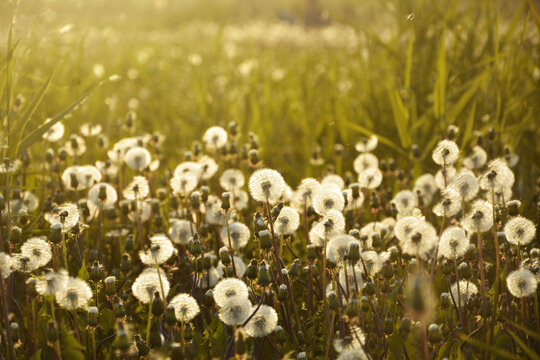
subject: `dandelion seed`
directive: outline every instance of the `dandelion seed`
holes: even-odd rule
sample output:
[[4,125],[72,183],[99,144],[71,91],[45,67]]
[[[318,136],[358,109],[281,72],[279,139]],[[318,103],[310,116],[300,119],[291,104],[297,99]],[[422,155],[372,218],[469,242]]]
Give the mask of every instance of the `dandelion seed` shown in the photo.
[[253,306],[251,309],[251,313],[256,313],[247,323],[244,328],[247,334],[252,337],[256,338],[260,338],[268,335],[272,333],[276,327],[278,322],[278,316],[275,310],[271,307],[267,305],[262,305],[256,310],[258,306]]
[[537,286],[538,284],[535,277],[533,273],[527,269],[521,269],[513,271],[506,277],[507,287],[510,292],[514,297],[521,298],[531,296],[536,292]]
[[177,295],[171,300],[169,304],[173,306],[175,311],[176,320],[184,323],[189,322],[195,318],[200,312],[200,308],[196,300],[192,296],[188,294],[183,293]]
[[246,297],[242,296],[236,296],[230,297],[221,305],[218,315],[221,321],[227,325],[232,326],[237,326],[243,324],[247,320],[251,313],[252,306],[250,301]]
[[260,202],[268,202],[272,204],[279,200],[285,189],[285,181],[279,172],[271,169],[261,169],[254,172],[249,179],[249,190],[253,199]]
[[504,232],[509,243],[514,245],[523,246],[529,244],[534,238],[536,234],[536,228],[533,222],[530,220],[521,216],[516,216],[507,222],[504,228]]
[[247,299],[249,295],[247,285],[241,280],[234,278],[228,278],[222,280],[218,282],[213,291],[213,296],[215,301],[217,305],[221,307],[225,306],[228,300],[233,297],[239,296]]
[[449,165],[453,164],[457,161],[459,154],[459,149],[455,142],[450,140],[441,140],[437,145],[433,151],[432,155],[433,161],[437,164],[442,166],[445,165]]
[[[229,231],[231,239],[232,247],[233,249],[238,250],[246,246],[246,245],[249,240],[250,236],[250,232],[249,227],[244,224],[240,222],[233,222],[229,224]],[[225,246],[229,246],[228,237],[229,235],[227,231],[227,227],[225,225],[221,230],[221,240]]]

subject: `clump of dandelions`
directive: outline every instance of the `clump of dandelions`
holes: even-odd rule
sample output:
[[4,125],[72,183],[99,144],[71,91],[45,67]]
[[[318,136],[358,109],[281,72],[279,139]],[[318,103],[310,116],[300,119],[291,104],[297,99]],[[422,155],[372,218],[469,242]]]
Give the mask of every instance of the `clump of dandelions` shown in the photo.
[[252,306],[251,313],[256,313],[247,323],[244,327],[247,334],[252,337],[257,338],[263,337],[273,332],[277,325],[278,321],[278,317],[276,311],[271,307],[267,305],[261,305],[257,311],[257,306]]
[[142,262],[147,265],[158,265],[162,264],[168,260],[173,254],[175,249],[171,241],[164,235],[160,234],[161,235],[155,235],[150,238],[150,248],[146,252],[142,251],[139,252],[139,255]]
[[92,298],[92,291],[90,287],[84,280],[77,278],[69,277],[66,282],[65,286],[64,286],[57,292],[55,297],[57,302],[59,306],[67,310],[75,310],[81,308],[86,308],[90,299]]
[[507,276],[506,280],[508,289],[513,296],[519,298],[527,297],[533,295],[536,291],[538,284],[534,275],[530,270],[523,268],[518,270],[513,271]]
[[[133,284],[132,289],[133,295],[142,303],[147,304],[151,302],[156,292],[159,292],[161,299],[165,299],[168,294],[170,287],[169,281],[167,279],[162,270],[158,278],[158,273],[156,268],[146,268],[137,278]],[[161,282],[163,286],[163,292],[161,291],[160,280],[159,278],[161,276]]]
[[237,326],[243,324],[247,320],[251,313],[252,306],[250,301],[246,297],[242,296],[234,296],[228,298],[224,301],[220,307],[218,315],[221,321],[227,325],[232,326]]
[[451,226],[446,228],[441,235],[439,246],[439,252],[440,256],[450,259],[458,258],[462,256],[467,252],[469,245],[469,239],[466,234],[464,229],[458,226]]
[[177,295],[168,303],[174,307],[176,319],[181,322],[188,322],[192,320],[199,314],[200,308],[196,300],[192,296],[188,294],[183,293]]
[[227,303],[228,299],[232,297],[239,296],[243,297],[247,299],[249,295],[247,285],[241,280],[234,278],[228,278],[220,281],[215,287],[213,291],[213,296],[215,301],[218,306],[222,307]]
[[504,228],[504,232],[509,243],[520,246],[526,245],[530,243],[534,238],[536,234],[536,228],[533,222],[530,220],[521,216],[516,216],[507,222]]
[[249,190],[253,199],[260,202],[277,203],[285,190],[285,182],[280,173],[275,170],[269,169],[261,169],[254,172],[249,179]]

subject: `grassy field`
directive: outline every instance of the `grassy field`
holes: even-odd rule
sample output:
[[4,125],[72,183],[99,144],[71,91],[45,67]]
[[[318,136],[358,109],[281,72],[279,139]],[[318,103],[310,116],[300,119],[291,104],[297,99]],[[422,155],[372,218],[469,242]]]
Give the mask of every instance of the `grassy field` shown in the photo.
[[[164,140],[151,148],[152,156],[160,160],[158,172],[132,171],[124,165],[117,180],[109,179],[119,194],[134,174],[144,174],[150,181],[151,192],[157,201],[164,224],[141,225],[123,218],[105,219],[104,231],[125,228],[136,240],[168,229],[174,217],[193,219],[191,213],[173,217],[170,190],[160,199],[156,189],[167,187],[177,165],[198,155],[193,146],[201,147],[203,133],[212,125],[229,129],[231,121],[237,123],[236,152],[212,154],[221,168],[240,167],[247,179],[254,169],[267,167],[278,170],[293,189],[306,177],[321,179],[332,172],[354,183],[353,163],[358,155],[354,144],[375,134],[378,140],[376,154],[386,178],[378,191],[364,190],[366,205],[362,211],[345,211],[348,231],[390,212],[393,194],[410,187],[421,174],[438,172],[441,166],[431,160],[433,150],[455,125],[459,135],[451,137],[460,149],[457,169],[476,144],[485,148],[488,158],[518,156],[511,198],[521,200],[520,214],[538,223],[540,151],[540,7],[535,1],[321,0],[183,1],[163,0],[52,0],[0,1],[0,136],[3,158],[23,159],[23,167],[11,176],[0,174],[4,198],[10,200],[10,189],[35,192],[41,203],[26,223],[6,208],[1,223],[5,253],[18,252],[21,245],[12,239],[12,226],[22,228],[22,239],[51,232],[44,219],[46,197],[57,203],[85,198],[85,192],[68,192],[59,178],[67,166],[107,160],[107,150],[123,138],[159,132]],[[526,324],[523,313],[509,319],[481,313],[479,304],[470,313],[485,321],[475,320],[457,311],[456,331],[447,325],[442,342],[429,340],[418,328],[414,340],[405,341],[396,336],[402,314],[391,315],[383,300],[375,307],[390,317],[394,336],[379,329],[385,319],[371,318],[378,334],[366,327],[371,358],[398,358],[430,355],[430,359],[483,357],[508,358],[510,349],[520,357],[538,359],[540,329],[537,321]],[[287,341],[249,342],[249,356],[256,357],[257,349],[273,351],[280,357],[337,358],[340,351],[325,348],[329,335],[319,327],[327,314],[324,298],[312,313],[295,281],[291,310],[281,303],[280,322]],[[80,312],[83,341],[69,311],[64,311],[60,328],[61,344],[40,334],[43,360],[66,352],[64,359],[129,357],[117,349],[119,316],[107,318],[98,330],[89,325],[85,311]],[[94,259],[106,268],[100,279],[91,278],[99,311],[114,309],[112,294],[99,305],[97,289],[105,286],[102,280],[120,267],[121,255],[107,242],[104,258],[90,252],[102,238],[101,210],[91,219],[85,236],[69,235],[70,248],[64,266],[72,274],[89,281]],[[15,346],[18,359],[30,358],[32,341],[30,318],[44,327],[52,317],[45,298],[28,303],[28,295],[13,283],[42,275],[38,270],[28,274],[11,275],[4,281],[14,300],[3,299],[21,330]],[[203,358],[230,356],[231,328],[220,323],[210,304],[193,324],[192,339],[184,339],[184,323],[170,331],[176,341],[186,343]],[[539,242],[537,236],[528,248],[499,249],[489,233],[486,248],[492,286],[485,285],[484,264],[467,263],[475,268],[472,277],[482,289],[482,311],[486,295],[509,311],[510,292],[498,299],[501,279],[492,271],[507,268],[503,280]],[[88,152],[62,159],[60,147],[86,123],[102,125],[102,147],[96,137],[86,137]],[[188,280],[201,257],[186,243],[179,247],[187,255],[168,265],[166,275],[173,284],[175,275]],[[147,308],[117,290],[125,303],[132,332],[147,337]],[[49,117],[65,125],[63,141],[51,144],[42,139]],[[307,265],[306,234],[298,232],[299,242],[283,258],[288,269],[297,256]],[[253,230],[253,212],[268,210],[251,200],[247,209],[233,217]],[[135,270],[115,276],[130,284],[141,268],[136,246],[130,250]],[[191,293],[201,305],[206,294],[187,283],[173,289]],[[389,285],[396,304],[402,287],[379,276],[375,286]],[[527,303],[515,301],[516,306],[538,314],[538,291]],[[446,216],[440,221],[429,210],[426,218],[441,232],[451,221]],[[392,263],[401,280],[406,280],[409,258]],[[449,289],[438,276],[428,282],[438,296]],[[217,176],[196,186],[209,185],[211,194],[222,196]],[[153,357],[171,353],[171,341],[160,347],[153,342]],[[257,247],[251,243],[242,254],[246,264],[258,254]],[[218,256],[217,240],[208,235],[200,241]],[[4,318],[0,355],[9,358]],[[298,340],[295,327],[304,328],[306,335],[321,341]],[[504,219],[496,218],[492,236],[504,230],[506,209]],[[368,197],[377,192],[383,205],[368,207]],[[181,210],[189,208],[189,193],[178,197]],[[452,221],[453,225],[464,222],[467,206]],[[433,317],[439,324],[450,311],[437,311]],[[311,224],[325,217],[314,214],[301,220]],[[189,267],[180,276],[173,271],[179,264]],[[263,300],[264,285],[251,290]],[[334,330],[343,330],[348,320],[339,320]],[[269,257],[266,261],[278,271],[282,267]],[[91,344],[88,333],[97,338],[99,350]],[[255,149],[260,162],[247,161]],[[48,147],[58,161],[46,160]],[[75,256],[74,243],[82,249],[84,255]],[[319,250],[317,266],[327,257]],[[125,250],[127,236],[122,236],[120,249]],[[281,283],[275,278],[275,297]],[[292,322],[292,308],[300,313]],[[380,250],[388,251],[392,238]]]

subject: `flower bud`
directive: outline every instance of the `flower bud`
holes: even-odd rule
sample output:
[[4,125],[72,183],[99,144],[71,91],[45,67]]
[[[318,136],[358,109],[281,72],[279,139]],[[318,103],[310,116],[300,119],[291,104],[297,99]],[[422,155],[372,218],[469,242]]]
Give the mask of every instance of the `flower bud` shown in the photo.
[[349,245],[349,250],[348,257],[349,261],[353,264],[356,264],[360,259],[360,244],[354,241],[350,241],[352,242]]
[[461,279],[470,279],[471,277],[471,270],[468,264],[464,262],[463,262],[459,264],[458,269],[459,274]]
[[434,324],[431,324],[428,328],[428,341],[433,345],[440,343],[442,341],[443,337],[442,333],[438,325]]
[[90,270],[90,274],[89,275],[91,280],[95,282],[96,282],[102,279],[103,277],[103,271],[101,266],[98,261],[94,261],[94,262]]
[[231,195],[227,192],[223,192],[221,196],[221,207],[224,211],[228,211],[231,207],[230,200]]
[[258,233],[260,242],[260,245],[263,250],[268,250],[273,246],[272,241],[270,237],[270,234],[268,230],[263,230]]
[[207,307],[211,307],[214,303],[214,299],[212,290],[207,290],[204,295],[203,300],[204,305]]
[[298,277],[301,270],[301,263],[299,259],[295,259],[291,265],[289,269],[288,274],[291,277]]
[[317,258],[316,249],[315,245],[311,244],[310,243],[307,247],[307,258],[308,258],[310,262],[312,262]]
[[169,351],[170,359],[173,360],[183,360],[186,358],[184,352],[182,344],[175,342],[171,344],[170,343]]
[[114,295],[116,292],[116,279],[114,276],[110,276],[106,278],[105,278],[104,282],[105,286],[105,293],[110,296]]
[[220,259],[222,263],[224,266],[228,266],[231,262],[231,257],[229,256],[229,252],[227,248],[227,247],[224,246],[219,249],[219,253]]
[[409,334],[412,328],[411,320],[407,317],[403,317],[400,322],[398,329],[399,332],[402,337],[402,338],[406,339]]
[[164,319],[165,323],[169,326],[174,326],[177,320],[176,317],[175,313],[175,309],[173,305],[169,304],[165,312]]
[[51,228],[50,241],[55,244],[57,244],[61,242],[62,240],[62,234],[61,229],[62,231],[62,226],[60,223],[56,223],[51,226]]
[[98,308],[94,306],[90,306],[88,310],[88,318],[87,322],[89,326],[93,327],[97,327],[98,323]]
[[164,310],[164,305],[162,300],[158,291],[156,291],[154,295],[152,306],[152,314],[157,317],[161,316],[163,314]]
[[48,322],[47,332],[46,333],[46,337],[48,342],[53,343],[57,341],[58,339],[58,330],[56,325],[54,321],[52,321],[52,320]]
[[371,296],[375,294],[375,285],[371,279],[367,279],[369,280],[365,283],[365,286],[363,292],[365,294],[368,296]]
[[390,317],[386,317],[383,322],[383,332],[387,335],[389,335],[393,333],[394,329],[394,323],[392,318]]
[[255,259],[252,259],[250,263],[246,268],[246,270],[244,274],[244,276],[250,280],[252,280],[256,279],[258,275],[258,271],[257,262]]
[[362,296],[360,300],[361,311],[366,312],[369,310],[370,306],[369,300],[366,296]]
[[440,303],[441,307],[443,310],[447,310],[450,306],[451,305],[451,301],[449,293],[443,292],[440,297]]
[[278,297],[279,300],[283,302],[286,300],[288,292],[288,289],[286,285],[285,284],[281,284],[279,288],[277,297]]
[[352,298],[349,302],[346,307],[346,314],[350,319],[354,318],[358,316],[358,308],[359,306],[358,301],[356,298]]
[[242,332],[238,332],[237,335],[237,337],[235,341],[235,353],[241,356],[246,353],[247,347],[246,343],[242,334]]
[[261,287],[267,287],[271,282],[268,272],[267,267],[265,262],[263,261],[260,266],[259,268],[258,283]]

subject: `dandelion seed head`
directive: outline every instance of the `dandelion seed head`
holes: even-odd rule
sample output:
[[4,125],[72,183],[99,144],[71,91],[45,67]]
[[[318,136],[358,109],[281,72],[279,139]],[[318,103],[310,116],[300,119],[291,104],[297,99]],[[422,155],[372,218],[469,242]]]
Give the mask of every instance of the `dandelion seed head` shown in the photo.
[[65,203],[61,205],[54,207],[52,211],[45,213],[44,217],[46,221],[50,223],[51,225],[56,224],[61,224],[63,233],[72,229],[79,222],[80,216],[78,206],[72,203]]
[[373,135],[368,138],[364,138],[355,144],[355,150],[362,153],[374,151],[378,144],[378,140],[376,136],[374,135]]
[[218,170],[219,166],[214,159],[210,157],[205,155],[206,156],[202,156],[198,161],[199,166],[200,164],[201,172],[200,177],[205,180],[207,180],[213,177]]
[[340,191],[344,189],[345,185],[345,183],[342,177],[336,174],[329,174],[324,177],[321,181],[321,185],[323,188],[327,186],[332,184],[336,186]]
[[[360,254],[367,271],[367,275],[372,276],[378,273],[382,268],[383,263],[380,256],[376,251],[370,250],[369,251],[365,251]],[[362,266],[361,268],[363,270],[364,270]]]
[[57,272],[48,272],[41,278],[36,282],[36,291],[41,295],[46,296],[55,295],[61,291],[66,287],[68,279],[68,275],[67,270],[61,269]]
[[343,232],[345,228],[345,222],[343,214],[339,211],[335,210],[329,210],[315,227],[315,234],[319,237],[324,239],[329,237],[333,235],[339,234]]
[[442,198],[439,203],[438,203],[433,207],[433,211],[436,215],[440,217],[444,216],[451,217],[457,215],[461,209],[462,205],[462,199],[457,192],[450,189],[442,191]]
[[414,256],[419,256],[424,259],[428,257],[427,256],[434,248],[438,240],[437,234],[435,228],[429,223],[423,220],[421,220],[415,217],[405,217],[397,222],[395,230],[397,239],[398,238],[400,247],[404,253]]
[[463,165],[468,168],[472,170],[482,168],[486,164],[488,156],[485,150],[481,147],[477,145],[472,148],[472,152],[467,156],[463,160]]
[[478,232],[485,232],[491,229],[493,225],[493,209],[492,205],[488,202],[484,200],[477,200],[472,203],[471,207],[471,211],[467,214],[463,221],[463,225],[466,230],[471,233]]
[[316,195],[314,199],[313,204],[314,209],[317,213],[321,215],[325,215],[329,211],[333,210],[338,211],[342,211],[345,205],[343,195],[340,190],[332,187],[322,187],[320,191]]
[[416,194],[409,190],[402,190],[395,195],[392,201],[395,205],[397,210],[401,215],[406,216],[411,215],[413,210],[415,209],[418,204],[418,200]]
[[457,145],[454,141],[445,139],[439,142],[433,151],[432,154],[433,161],[437,164],[442,166],[445,165],[449,165],[453,164],[457,161],[459,154],[459,149]]
[[233,296],[226,299],[220,307],[218,315],[221,321],[227,325],[232,326],[237,326],[243,324],[247,320],[251,313],[252,306],[250,301],[246,297],[242,296]]
[[26,257],[30,258],[37,268],[47,265],[52,258],[52,252],[50,244],[46,241],[44,237],[32,237],[25,242],[21,247],[21,254]]
[[[459,280],[459,286],[457,282],[453,283],[450,288],[451,295],[455,302],[456,306],[459,306],[459,303],[463,307],[468,303],[469,299],[473,297],[474,295],[478,294],[478,289],[476,285],[471,282],[463,280]],[[458,292],[458,287],[460,288]],[[459,298],[457,297],[459,293]]]
[[348,255],[351,242],[357,242],[361,249],[361,245],[356,238],[350,235],[344,234],[339,234],[331,237],[327,244],[326,254],[328,259],[332,262],[337,264],[345,261]]
[[298,212],[293,208],[288,206],[284,206],[281,210],[279,214],[274,223],[275,230],[278,235],[284,235],[293,234],[298,229],[300,222],[300,217]]
[[163,234],[158,234],[160,235],[155,235],[150,238],[150,248],[146,252],[142,251],[139,252],[139,256],[143,264],[153,266],[162,264],[168,260],[174,253],[174,247],[171,241]]
[[[155,267],[150,267],[145,269],[144,269],[134,282],[132,286],[132,290],[133,294],[141,303],[148,304],[153,300],[155,292],[159,292],[162,299],[165,299],[168,294],[170,287],[169,281],[165,275],[164,270],[160,270],[159,275]],[[163,285],[163,292],[161,291],[160,278]]]
[[122,193],[125,199],[131,200],[142,199],[146,198],[149,194],[149,186],[148,182],[146,178],[142,176],[135,176],[128,186],[124,189]]
[[450,226],[443,231],[441,235],[439,246],[439,254],[447,259],[451,259],[458,258],[464,255],[467,251],[470,243],[464,229],[458,226]]
[[[235,254],[234,257],[236,275],[238,278],[242,278],[246,270],[246,266],[242,258]],[[224,275],[225,276],[224,268],[225,268],[223,264],[220,259],[216,267],[220,277],[221,279]],[[229,271],[233,270],[232,269],[232,265],[230,263],[228,267]]]
[[[457,170],[452,166],[447,166],[446,168],[442,168],[438,170],[435,176],[435,182],[439,189],[444,189],[448,186],[447,185],[451,183],[455,177],[457,173]],[[445,182],[445,178],[446,176],[446,180]]]
[[253,199],[260,202],[265,202],[267,201],[272,204],[277,202],[282,195],[285,189],[285,182],[280,173],[275,170],[269,169],[261,169],[254,172],[249,179],[249,190]]
[[226,145],[228,137],[227,131],[221,127],[217,126],[213,126],[208,128],[204,134],[202,140],[208,150],[214,151],[223,147]]
[[[47,140],[49,142],[56,142],[60,140],[63,136],[65,132],[65,128],[61,121],[57,122],[53,125],[42,135],[43,139]],[[50,122],[52,119],[48,118],[45,122],[46,123]]]
[[197,233],[197,229],[193,223],[187,220],[183,219],[175,219],[171,221],[171,225],[169,229],[169,233],[170,237],[174,243],[185,245],[189,244],[190,239]]
[[217,305],[221,307],[224,306],[231,297],[239,296],[243,297],[247,299],[249,295],[247,285],[243,281],[236,278],[227,278],[218,282],[215,287],[213,291],[214,299]]
[[68,277],[66,282],[64,286],[56,293],[55,299],[59,306],[67,310],[75,310],[81,308],[85,309],[87,306],[89,301],[92,297],[92,291],[90,287],[84,280],[77,278],[72,277]]
[[[229,224],[229,231],[231,240],[232,248],[238,250],[246,246],[249,240],[250,236],[250,231],[248,226],[240,222],[233,222]],[[227,228],[225,225],[221,230],[221,240],[225,246],[229,246],[229,242]]]
[[245,179],[243,174],[240,170],[236,169],[226,169],[223,173],[219,179],[220,185],[223,189],[227,191],[232,192],[239,189],[243,187],[245,183]]
[[257,312],[255,314],[248,322],[244,328],[247,334],[252,337],[257,338],[263,337],[268,335],[272,333],[276,327],[278,322],[278,316],[275,310],[271,307],[267,305],[261,305],[256,312],[257,306],[253,306],[251,309],[251,313]]
[[453,179],[448,188],[453,191],[457,193],[463,200],[469,201],[475,198],[478,193],[479,189],[479,185],[477,179],[471,171],[467,170],[461,170]]
[[308,207],[312,205],[315,197],[320,190],[321,186],[319,182],[312,178],[304,178],[301,182],[294,193],[293,198],[293,202],[295,207],[300,211],[304,211],[304,207]]
[[66,142],[65,147],[67,154],[71,156],[79,156],[83,155],[86,151],[86,144],[85,139],[78,135],[71,135],[70,140]]
[[203,170],[201,164],[196,162],[190,161],[185,161],[180,164],[175,168],[174,175],[176,177],[180,177],[184,174],[186,173],[190,173],[194,174],[197,181],[202,177]]
[[529,244],[534,238],[536,234],[536,227],[534,223],[530,220],[521,216],[516,216],[507,222],[504,228],[504,232],[509,243],[514,245],[523,246]]
[[[88,201],[92,203],[95,207],[100,208],[110,207],[116,203],[118,196],[115,188],[107,183],[98,183],[93,185],[88,192]],[[103,193],[106,196],[103,199]]]
[[364,153],[362,153],[356,157],[353,163],[353,167],[355,171],[359,174],[366,170],[370,168],[379,168],[379,163],[378,158],[374,155],[368,152]]
[[194,173],[190,172],[185,172],[174,176],[170,181],[170,185],[174,193],[185,197],[191,193],[197,186],[198,182],[197,177]]
[[522,268],[517,270],[513,271],[506,277],[507,287],[510,292],[514,297],[521,298],[531,296],[535,293],[537,288],[538,284],[534,275],[531,271],[527,269]]
[[189,322],[195,318],[200,312],[200,308],[196,300],[189,294],[182,293],[177,295],[168,303],[174,307],[176,320],[184,323]]
[[138,170],[142,170],[146,168],[150,165],[151,161],[151,155],[149,151],[142,147],[138,146],[132,148],[127,151],[124,157],[124,161],[131,169]]
[[1,275],[3,279],[5,279],[11,274],[12,270],[12,265],[13,261],[11,256],[3,252],[0,252],[0,275]]
[[358,183],[361,188],[375,189],[381,185],[383,179],[383,175],[381,171],[377,168],[373,167],[374,168],[369,168],[359,173],[358,179]]

